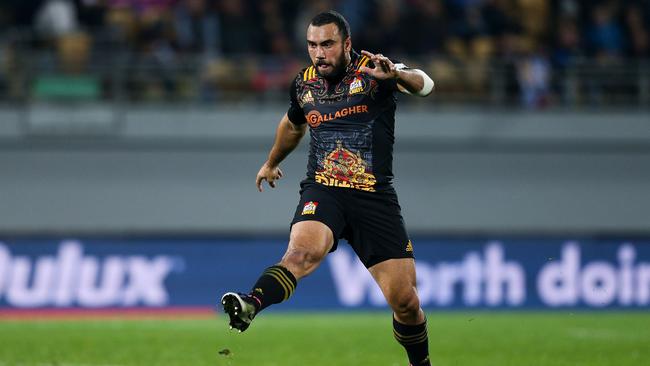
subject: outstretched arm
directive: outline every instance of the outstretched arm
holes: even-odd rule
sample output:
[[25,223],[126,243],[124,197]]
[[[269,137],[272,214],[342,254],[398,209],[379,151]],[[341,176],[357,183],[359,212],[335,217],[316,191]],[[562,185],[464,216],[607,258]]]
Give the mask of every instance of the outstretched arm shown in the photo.
[[270,152],[267,160],[262,166],[256,176],[256,184],[259,191],[263,192],[262,181],[266,180],[271,187],[275,189],[275,181],[281,178],[283,174],[279,167],[279,165],[299,143],[306,131],[306,124],[296,125],[289,120],[286,113],[282,118],[277,128],[274,144]]
[[424,72],[418,69],[401,69],[386,57],[381,54],[373,54],[367,51],[361,53],[370,58],[374,65],[374,68],[362,67],[360,71],[365,72],[376,78],[381,80],[392,79],[396,79],[399,90],[404,93],[416,95],[424,97],[429,95],[433,90],[434,84],[431,78]]

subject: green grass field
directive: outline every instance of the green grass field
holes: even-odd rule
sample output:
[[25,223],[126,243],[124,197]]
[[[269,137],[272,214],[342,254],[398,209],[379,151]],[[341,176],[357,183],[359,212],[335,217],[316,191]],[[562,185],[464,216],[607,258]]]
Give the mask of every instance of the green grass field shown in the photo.
[[[0,321],[0,366],[17,365],[55,366],[142,365],[224,366],[363,365],[407,366],[406,358],[400,346],[393,340],[389,313],[291,314],[269,314],[261,315],[246,333],[228,332],[225,318],[186,320],[165,320]],[[428,313],[432,364],[440,366],[464,365],[527,366],[544,365],[597,366],[601,365],[634,366],[648,364],[650,357],[650,313],[495,313],[487,312],[465,313],[432,313]]]

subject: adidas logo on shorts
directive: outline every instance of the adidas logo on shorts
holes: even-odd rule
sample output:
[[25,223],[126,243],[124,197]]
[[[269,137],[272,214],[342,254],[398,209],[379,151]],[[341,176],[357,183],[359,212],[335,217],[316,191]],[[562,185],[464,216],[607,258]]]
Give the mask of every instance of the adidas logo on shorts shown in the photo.
[[409,240],[406,246],[406,252],[413,252],[413,246],[411,240]]

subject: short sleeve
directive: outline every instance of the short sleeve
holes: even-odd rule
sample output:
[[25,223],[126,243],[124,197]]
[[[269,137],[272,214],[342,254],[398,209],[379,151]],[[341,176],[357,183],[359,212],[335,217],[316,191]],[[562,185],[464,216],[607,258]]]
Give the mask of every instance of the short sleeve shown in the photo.
[[297,95],[297,84],[295,79],[290,86],[290,103],[289,108],[287,112],[287,115],[290,121],[296,125],[301,125],[307,122],[302,108],[298,102]]

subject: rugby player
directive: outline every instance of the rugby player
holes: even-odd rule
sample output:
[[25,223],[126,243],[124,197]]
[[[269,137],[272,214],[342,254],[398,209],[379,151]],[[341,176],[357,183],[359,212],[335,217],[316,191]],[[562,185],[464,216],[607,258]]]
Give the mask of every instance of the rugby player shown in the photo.
[[292,222],[288,247],[280,262],[266,269],[248,293],[227,292],[221,299],[224,311],[229,315],[231,327],[245,332],[255,316],[266,307],[287,300],[293,293],[299,280],[314,271],[330,251],[336,250],[340,238],[346,239],[379,286],[393,311],[394,337],[405,349],[411,366],[430,365],[426,321],[416,290],[416,278],[412,244],[406,231],[396,193],[392,185],[392,159],[396,102],[395,92],[427,97],[433,91],[433,80],[420,70],[412,69],[381,54],[353,50],[349,24],[338,12],[330,11],[315,15],[307,29],[307,47],[312,64],[299,73],[290,87],[290,106],[277,127],[274,145],[256,177],[258,191],[263,191],[263,180],[272,188],[283,175],[279,165],[296,146],[309,128],[311,132],[307,178],[301,182],[301,197]]

